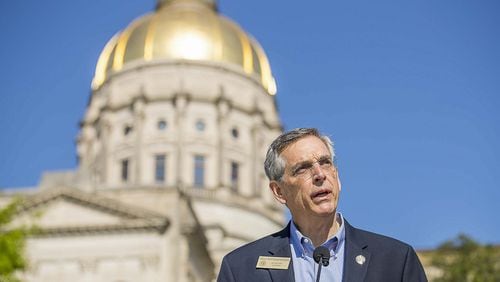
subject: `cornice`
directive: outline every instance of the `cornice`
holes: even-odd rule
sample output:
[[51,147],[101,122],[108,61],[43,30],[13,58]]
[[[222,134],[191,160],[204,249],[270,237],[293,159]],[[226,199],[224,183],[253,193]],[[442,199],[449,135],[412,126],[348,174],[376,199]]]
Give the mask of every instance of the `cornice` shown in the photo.
[[[149,98],[144,96],[143,98],[145,105],[152,103],[159,102],[166,102],[174,104],[174,101],[180,96],[187,97],[188,102],[190,103],[194,102],[215,105],[219,103],[222,96],[218,96],[213,98],[200,97],[196,95],[187,94],[182,92],[178,92],[171,97],[159,97]],[[244,114],[249,115],[256,115],[262,117],[262,121],[264,125],[267,129],[274,130],[283,130],[282,126],[279,122],[275,123],[272,123],[266,120],[264,113],[262,110],[256,107],[249,109],[230,103],[229,108],[233,111],[237,111]],[[130,102],[125,104],[116,106],[112,106],[106,105],[100,108],[101,115],[105,112],[110,112],[115,113],[121,110],[126,109],[130,107]],[[88,125],[96,126],[99,122],[99,116],[95,120],[89,121],[83,120],[79,123],[81,127]],[[274,106],[277,108],[277,105]],[[274,103],[276,104],[276,100]]]
[[138,232],[147,232],[145,233],[153,232],[162,234],[169,228],[169,221],[166,219],[162,221],[158,220],[157,221],[149,222],[142,220],[135,220],[118,224],[94,225],[68,227],[40,228],[34,235],[30,236],[36,238],[45,237],[59,237],[64,236],[87,235],[94,235]]

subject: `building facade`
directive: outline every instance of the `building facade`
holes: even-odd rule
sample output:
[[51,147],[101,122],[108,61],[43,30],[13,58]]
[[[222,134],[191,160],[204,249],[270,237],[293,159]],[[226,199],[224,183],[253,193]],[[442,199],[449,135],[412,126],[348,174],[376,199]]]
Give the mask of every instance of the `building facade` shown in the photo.
[[[28,269],[20,275],[23,281],[177,281],[210,281],[215,278],[223,255],[236,247],[282,228],[284,217],[282,208],[268,191],[263,166],[266,148],[282,129],[275,102],[276,87],[266,55],[259,43],[232,21],[218,13],[216,2],[207,0],[165,0],[158,2],[154,11],[135,20],[112,38],[105,46],[98,60],[92,86],[92,92],[77,140],[78,168],[73,171],[45,173],[37,188],[22,192],[26,198],[14,224],[35,224],[41,231],[27,242]],[[0,198],[0,204],[6,204],[13,196],[5,192]]]

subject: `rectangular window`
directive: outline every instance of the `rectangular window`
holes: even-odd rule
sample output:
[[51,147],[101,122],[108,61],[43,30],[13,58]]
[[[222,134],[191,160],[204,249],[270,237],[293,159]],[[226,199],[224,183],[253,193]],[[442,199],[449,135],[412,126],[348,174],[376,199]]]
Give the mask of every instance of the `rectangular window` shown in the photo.
[[121,162],[121,179],[123,182],[127,182],[129,178],[129,160],[127,159],[123,159]]
[[205,158],[204,156],[196,155],[194,158],[194,186],[199,187],[203,187],[205,183],[205,175],[204,177],[205,171]]
[[164,183],[166,178],[166,156],[163,154],[159,155],[156,155],[155,158],[155,181],[158,183]]
[[231,190],[235,192],[239,191],[238,190],[239,176],[239,164],[235,162],[231,162],[231,173],[230,177],[231,183]]

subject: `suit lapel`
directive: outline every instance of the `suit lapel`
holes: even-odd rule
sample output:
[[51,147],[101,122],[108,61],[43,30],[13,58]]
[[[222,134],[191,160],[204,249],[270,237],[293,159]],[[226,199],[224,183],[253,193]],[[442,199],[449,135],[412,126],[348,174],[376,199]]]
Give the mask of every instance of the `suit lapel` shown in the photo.
[[274,241],[272,246],[269,251],[269,255],[276,257],[285,257],[290,258],[290,262],[288,270],[270,269],[268,270],[271,276],[272,281],[288,281],[295,282],[294,275],[293,264],[292,260],[289,240],[290,232],[290,223],[288,226],[280,232],[275,235]]
[[344,282],[357,281],[364,281],[370,259],[370,252],[368,252],[367,247],[368,246],[362,239],[358,237],[356,229],[351,226],[346,220],[345,222],[346,226],[345,255],[344,261],[343,280]]

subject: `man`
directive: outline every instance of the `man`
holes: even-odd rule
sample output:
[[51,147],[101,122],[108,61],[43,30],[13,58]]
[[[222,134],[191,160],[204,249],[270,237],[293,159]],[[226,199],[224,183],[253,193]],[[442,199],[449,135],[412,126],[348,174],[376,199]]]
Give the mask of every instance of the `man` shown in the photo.
[[322,265],[319,281],[427,281],[425,274],[417,256],[411,246],[391,238],[354,228],[337,211],[337,207],[341,185],[333,160],[335,156],[332,143],[327,136],[322,136],[316,129],[300,128],[282,134],[271,144],[266,156],[265,165],[266,174],[270,181],[269,186],[276,200],[287,206],[293,218],[285,229],[236,249],[224,257],[218,278],[218,282],[233,281],[298,281],[317,281],[319,264],[314,261],[313,254],[317,246],[325,246],[330,255],[327,266]]

